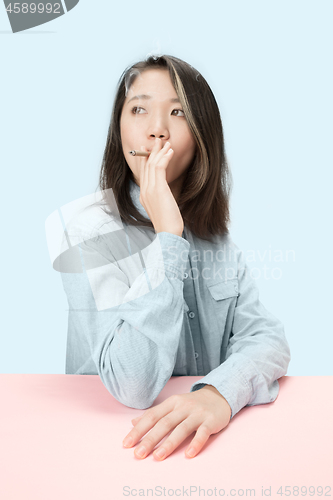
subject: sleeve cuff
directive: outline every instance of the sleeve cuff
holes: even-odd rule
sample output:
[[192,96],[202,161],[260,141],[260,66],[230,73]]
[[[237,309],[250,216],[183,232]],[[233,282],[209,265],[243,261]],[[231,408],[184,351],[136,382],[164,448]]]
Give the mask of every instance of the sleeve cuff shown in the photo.
[[215,387],[227,401],[231,408],[231,415],[230,419],[244,407],[248,404],[252,397],[253,391],[251,382],[257,377],[257,373],[254,373],[254,368],[251,362],[244,358],[244,356],[236,352],[220,365],[209,373],[203,378],[192,385],[190,392],[198,390],[208,384]]
[[145,262],[147,269],[157,267],[173,273],[176,278],[182,280],[183,278],[184,271],[187,265],[188,257],[190,248],[190,244],[186,239],[174,234],[166,232],[159,232],[156,236],[146,257]]

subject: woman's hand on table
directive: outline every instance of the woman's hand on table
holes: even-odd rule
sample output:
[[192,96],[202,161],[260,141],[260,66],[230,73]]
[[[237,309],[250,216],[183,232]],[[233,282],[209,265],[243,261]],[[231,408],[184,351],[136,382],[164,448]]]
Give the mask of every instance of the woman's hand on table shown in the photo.
[[[132,420],[133,428],[123,441],[124,447],[132,447],[137,444],[140,439],[145,436],[141,443],[135,448],[134,453],[136,457],[142,459],[147,457],[153,449],[153,456],[158,460],[162,460],[168,456],[194,431],[197,431],[185,453],[187,457],[192,458],[199,453],[212,434],[216,434],[228,425],[231,415],[231,407],[215,387],[207,385],[194,392],[171,396],[162,403],[146,410],[144,414]],[[173,431],[167,439],[155,451],[154,447],[171,431]],[[166,451],[162,457],[157,454],[162,450]],[[140,450],[143,446],[146,450],[140,456]],[[127,444],[128,438],[132,438],[132,442]],[[190,453],[192,448],[194,452]]]

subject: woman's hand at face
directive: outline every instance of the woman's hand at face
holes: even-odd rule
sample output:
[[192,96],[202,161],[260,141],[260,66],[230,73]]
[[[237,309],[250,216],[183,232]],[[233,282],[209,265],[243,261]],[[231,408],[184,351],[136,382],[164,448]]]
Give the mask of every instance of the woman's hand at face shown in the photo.
[[[231,413],[231,407],[214,386],[206,386],[194,392],[171,396],[162,403],[145,411],[143,415],[132,420],[133,428],[123,441],[124,446],[132,448],[150,429],[150,432],[134,450],[135,456],[141,459],[145,458],[168,433],[173,430],[169,437],[154,451],[153,456],[158,460],[162,460],[168,456],[190,435],[196,430],[195,435],[186,451],[186,456],[191,458],[199,453],[211,435],[217,433],[229,424]],[[127,438],[132,438],[132,443],[126,444]],[[144,453],[140,455],[140,449],[144,446]],[[164,450],[164,456],[157,455]],[[190,453],[192,448],[194,452]]]
[[[140,157],[141,164],[140,167],[140,203],[145,209],[155,229],[156,233],[164,231],[182,236],[184,225],[183,220],[177,203],[166,180],[166,169],[174,153],[168,142],[161,149],[161,140],[156,137],[154,146],[149,157]],[[142,151],[146,150],[141,146]]]

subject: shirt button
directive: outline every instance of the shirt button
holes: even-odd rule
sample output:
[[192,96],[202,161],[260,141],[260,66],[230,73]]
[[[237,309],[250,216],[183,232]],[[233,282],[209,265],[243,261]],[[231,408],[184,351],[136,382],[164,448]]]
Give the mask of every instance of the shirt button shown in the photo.
[[198,354],[199,353],[195,352],[195,358],[198,358]]
[[188,277],[188,273],[185,272],[184,275],[184,279],[187,279]]
[[194,318],[195,317],[195,313],[191,312],[190,311],[189,316],[190,318]]

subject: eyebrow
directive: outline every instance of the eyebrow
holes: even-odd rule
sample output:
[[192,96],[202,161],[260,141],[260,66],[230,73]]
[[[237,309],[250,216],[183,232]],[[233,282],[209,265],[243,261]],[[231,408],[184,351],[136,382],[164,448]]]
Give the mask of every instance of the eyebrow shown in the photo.
[[[152,98],[152,96],[144,94],[140,95],[137,95],[131,98],[128,102],[129,104],[132,100],[137,99],[142,99],[147,100]],[[168,101],[172,103],[175,102],[179,102],[180,104],[180,100],[177,98],[173,98]]]

